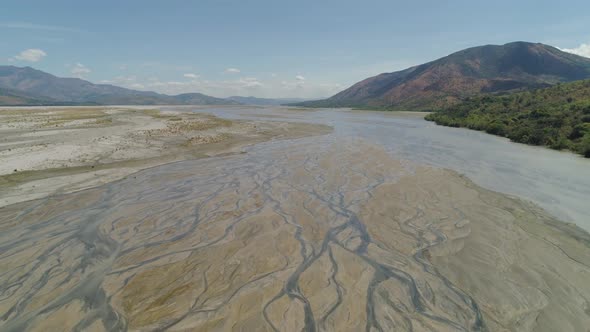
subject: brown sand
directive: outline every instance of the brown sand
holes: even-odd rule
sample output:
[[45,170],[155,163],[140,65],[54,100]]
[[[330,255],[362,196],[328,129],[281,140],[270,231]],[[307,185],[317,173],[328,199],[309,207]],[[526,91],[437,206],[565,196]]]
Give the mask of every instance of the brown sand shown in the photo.
[[76,329],[203,331],[219,330],[342,331],[586,331],[590,323],[590,236],[574,226],[563,224],[528,203],[477,187],[471,181],[450,171],[429,168],[395,160],[377,146],[355,141],[318,148],[312,146],[274,153],[270,158],[244,155],[175,164],[143,171],[131,178],[81,192],[11,205],[0,209],[0,286],[0,329],[12,331],[60,326]]

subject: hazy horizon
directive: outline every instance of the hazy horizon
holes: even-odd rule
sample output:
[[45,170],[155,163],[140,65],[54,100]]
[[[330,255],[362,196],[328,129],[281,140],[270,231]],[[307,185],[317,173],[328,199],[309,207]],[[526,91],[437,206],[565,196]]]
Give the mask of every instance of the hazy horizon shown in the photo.
[[[330,96],[365,78],[384,72],[391,72],[436,59],[467,47],[516,41],[542,42],[590,58],[589,3],[580,1],[566,6],[551,2],[524,1],[517,4],[506,1],[474,6],[471,2],[462,1],[446,4],[430,1],[426,4],[402,4],[385,1],[373,1],[361,7],[350,1],[280,3],[257,0],[255,4],[232,1],[202,1],[197,4],[175,2],[137,1],[72,4],[66,1],[38,2],[31,11],[31,3],[7,1],[0,15],[0,29],[4,37],[0,45],[0,61],[5,64],[32,67],[62,77],[79,77],[95,83],[106,83],[129,88],[171,94],[198,92],[218,97],[251,96],[262,98],[297,98],[312,99]],[[532,7],[537,15],[521,15]]]

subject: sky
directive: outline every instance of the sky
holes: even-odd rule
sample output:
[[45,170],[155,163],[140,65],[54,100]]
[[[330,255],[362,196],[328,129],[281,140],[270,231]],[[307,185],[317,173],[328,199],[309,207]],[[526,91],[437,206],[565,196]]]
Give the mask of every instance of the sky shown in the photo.
[[501,0],[491,1],[437,1],[417,0],[413,1],[283,0],[200,1],[152,0],[50,1],[2,0],[0,4],[0,64],[33,67],[61,77],[79,77],[95,83],[103,83],[170,94],[199,92],[218,97],[237,95],[271,98],[317,98],[330,96],[365,78],[381,73],[395,71],[436,59],[468,47],[517,41],[543,42],[590,58],[590,1]]

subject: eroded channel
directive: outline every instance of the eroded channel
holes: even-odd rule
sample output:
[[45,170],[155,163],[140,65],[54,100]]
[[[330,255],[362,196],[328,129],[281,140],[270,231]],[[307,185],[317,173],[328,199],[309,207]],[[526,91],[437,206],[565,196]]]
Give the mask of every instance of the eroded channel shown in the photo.
[[259,144],[244,154],[170,164],[145,170],[117,182],[76,193],[16,204],[0,209],[0,329],[8,331],[37,330],[155,330],[382,331],[494,331],[498,330],[581,331],[590,325],[590,236],[575,226],[562,223],[535,205],[481,188],[457,173],[394,158],[390,149],[365,137],[335,135]]

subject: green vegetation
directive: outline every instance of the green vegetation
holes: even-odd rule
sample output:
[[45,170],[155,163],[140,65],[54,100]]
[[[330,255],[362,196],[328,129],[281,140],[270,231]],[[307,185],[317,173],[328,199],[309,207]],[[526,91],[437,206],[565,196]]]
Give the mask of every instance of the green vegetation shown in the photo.
[[566,149],[579,153],[590,159],[590,80],[585,80],[561,84],[548,88],[510,94],[493,96],[489,95],[469,98],[459,104],[428,115],[426,119],[441,125],[456,127],[465,127],[509,138],[514,141],[534,145],[540,145],[559,150]]

